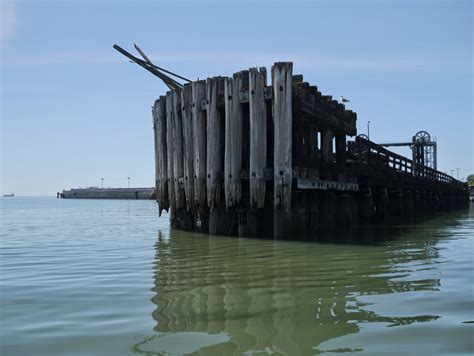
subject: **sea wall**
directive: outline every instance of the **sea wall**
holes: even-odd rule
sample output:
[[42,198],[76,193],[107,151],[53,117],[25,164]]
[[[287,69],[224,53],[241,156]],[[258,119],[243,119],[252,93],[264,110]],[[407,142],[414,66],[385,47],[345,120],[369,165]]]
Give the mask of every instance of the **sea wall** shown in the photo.
[[89,188],[82,189],[77,189],[64,190],[60,193],[58,193],[58,197],[69,199],[133,199],[131,200],[141,199],[145,200],[150,199],[155,199],[156,197],[155,188]]

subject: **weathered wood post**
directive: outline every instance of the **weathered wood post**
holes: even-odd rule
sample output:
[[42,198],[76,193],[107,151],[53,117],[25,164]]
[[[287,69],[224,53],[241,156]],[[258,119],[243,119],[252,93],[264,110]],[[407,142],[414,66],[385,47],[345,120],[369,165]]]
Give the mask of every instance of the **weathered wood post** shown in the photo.
[[216,235],[226,235],[230,233],[230,228],[232,224],[232,214],[226,211],[225,206],[225,200],[222,177],[224,166],[224,142],[225,116],[222,110],[218,106],[218,99],[219,95],[224,95],[224,90],[225,78],[221,77],[207,78],[207,100],[206,98],[207,111],[207,197],[209,209],[209,233]]
[[168,189],[168,193],[171,211],[170,217],[171,221],[171,226],[176,228],[177,220],[175,215],[176,213],[176,205],[174,183],[174,151],[173,126],[174,128],[173,119],[173,101],[172,92],[167,92],[166,97],[166,127],[167,131],[166,135],[167,141],[167,167],[168,177],[167,181]]
[[404,216],[404,201],[403,190],[398,188],[399,189],[390,189],[389,192],[389,209],[391,216],[391,217],[400,218]]
[[168,179],[168,156],[167,152],[168,148],[167,143],[167,131],[166,108],[166,97],[160,95],[160,98],[156,101],[154,106],[155,128],[155,138],[156,176],[157,174],[156,181],[157,199],[159,203],[159,215],[161,216],[163,210],[169,211]]
[[272,77],[274,97],[273,98],[274,120],[274,237],[279,238],[289,237],[291,232],[291,202],[292,180],[292,124],[293,120],[292,105],[292,63],[280,62],[273,65],[272,70]]
[[185,209],[185,203],[186,205],[184,187],[182,181],[184,174],[183,151],[183,130],[182,119],[181,96],[181,89],[172,90],[172,95],[173,105],[172,109],[173,115],[173,154],[174,182],[176,205],[177,212]]
[[372,190],[371,188],[367,188],[359,192],[358,196],[359,212],[359,220],[362,222],[370,222],[372,221],[374,205],[373,203]]
[[336,221],[336,196],[334,192],[330,191],[323,191],[320,193],[319,212],[319,221],[321,225],[326,226],[334,226]]
[[207,78],[207,98],[206,102],[207,108],[207,191],[208,206],[212,210],[221,204],[221,178],[220,174],[223,169],[223,151],[224,147],[222,134],[225,124],[224,120],[218,107],[218,96],[219,92],[223,92],[224,86],[224,78],[221,77]]
[[239,204],[241,197],[241,183],[242,147],[242,126],[243,114],[240,102],[240,92],[243,88],[246,72],[242,71],[234,74],[232,78],[225,78],[225,144],[224,175],[225,199],[227,209],[233,208]]
[[249,98],[250,120],[250,169],[249,173],[250,189],[250,207],[263,208],[265,201],[265,193],[266,187],[265,172],[267,156],[266,147],[267,149],[267,130],[266,119],[267,121],[266,105],[264,95],[264,90],[266,82],[266,69],[261,67],[259,72],[256,68],[251,68],[249,74]]
[[321,131],[321,166],[320,170],[322,178],[326,180],[332,180],[332,171],[333,149],[333,133],[331,129],[326,128]]
[[181,224],[185,230],[194,230],[196,217],[195,214],[194,183],[194,168],[193,163],[194,159],[193,152],[193,138],[192,115],[192,84],[186,84],[181,92],[181,111],[182,121],[183,143],[183,179],[182,183],[184,187],[185,197],[185,203],[186,209],[183,211]]
[[414,213],[416,215],[423,215],[424,208],[423,205],[422,192],[418,189],[413,192]]
[[346,146],[347,145],[345,132],[337,132],[335,136],[336,161],[337,167],[338,176],[338,180],[345,180],[347,159]]
[[349,227],[352,223],[352,196],[348,194],[338,194],[336,202],[337,205],[336,210],[336,222],[339,227]]
[[257,216],[260,208],[264,207],[266,184],[265,177],[267,141],[267,125],[266,106],[264,94],[264,90],[266,81],[266,69],[261,67],[260,72],[255,68],[251,68],[249,72],[242,72],[245,76],[248,73],[248,77],[244,77],[242,81],[241,89],[248,89],[249,97],[248,111],[244,103],[242,114],[242,169],[248,170],[248,181],[241,182],[241,201],[239,207],[239,213],[238,226],[239,236],[257,236],[259,228],[259,220]]
[[411,190],[404,190],[403,195],[403,201],[404,205],[403,207],[404,213],[406,218],[411,218],[413,217],[415,213],[415,209],[413,191]]
[[388,193],[386,188],[377,188],[375,191],[375,212],[377,217],[383,219],[385,219],[388,215],[388,210],[389,200]]
[[[160,155],[161,148],[160,146],[162,143],[159,138],[158,131],[157,114],[157,110],[158,100],[156,100],[152,108],[152,119],[154,138],[154,146],[155,168],[155,183],[156,199],[158,203],[159,201],[160,191],[160,187],[159,183],[161,175],[161,161],[162,157]],[[59,198],[59,193],[57,193],[57,198]],[[160,216],[161,214],[161,208],[160,210]]]
[[208,218],[207,195],[207,187],[206,183],[207,175],[206,171],[207,159],[207,130],[206,115],[201,106],[202,101],[206,99],[206,82],[201,80],[192,83],[192,105],[193,127],[194,170],[194,194],[196,207],[198,208],[201,227],[201,231],[208,231]]
[[189,83],[184,85],[181,101],[182,105],[182,119],[183,129],[184,151],[183,155],[184,159],[184,185],[186,201],[186,207],[188,211],[195,211],[194,186],[194,170],[193,139],[192,91],[192,85]]

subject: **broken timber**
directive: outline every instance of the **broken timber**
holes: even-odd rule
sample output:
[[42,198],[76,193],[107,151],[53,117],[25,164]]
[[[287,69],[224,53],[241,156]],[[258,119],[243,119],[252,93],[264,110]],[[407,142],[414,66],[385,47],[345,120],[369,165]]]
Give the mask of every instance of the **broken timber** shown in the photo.
[[464,206],[467,201],[467,188],[454,178],[408,159],[360,137],[348,142],[346,137],[357,135],[356,123],[357,115],[304,81],[302,75],[293,75],[293,63],[282,62],[273,64],[271,74],[271,85],[267,85],[267,72],[264,68],[241,71],[230,77],[215,77],[178,86],[159,98],[153,107],[153,124],[155,136],[155,169],[157,198],[161,211],[170,209],[173,228],[243,236],[259,236],[268,235],[280,238],[305,234],[316,234],[319,228],[334,226],[342,227],[360,223],[372,223],[389,218],[421,214]]

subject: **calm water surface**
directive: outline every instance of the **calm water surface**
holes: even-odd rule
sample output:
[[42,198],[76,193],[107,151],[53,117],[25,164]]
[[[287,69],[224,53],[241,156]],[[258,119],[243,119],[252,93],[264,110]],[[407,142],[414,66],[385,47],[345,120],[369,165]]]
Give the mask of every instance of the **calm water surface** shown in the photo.
[[52,355],[59,354],[112,355],[126,354],[169,355],[191,354],[200,355],[301,355],[341,353],[374,354],[469,354],[474,352],[474,209],[446,215],[419,224],[401,227],[389,234],[385,228],[367,232],[363,244],[326,244],[216,237],[170,230],[167,216],[158,219],[156,202],[148,201],[117,201],[61,200],[50,198],[9,198],[1,200],[1,240],[0,271],[1,313],[0,350],[2,355]]

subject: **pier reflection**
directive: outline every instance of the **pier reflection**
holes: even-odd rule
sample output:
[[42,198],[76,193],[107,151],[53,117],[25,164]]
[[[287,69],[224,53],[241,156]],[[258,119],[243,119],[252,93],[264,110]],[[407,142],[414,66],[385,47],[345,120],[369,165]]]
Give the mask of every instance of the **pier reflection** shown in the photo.
[[[437,315],[392,315],[393,311],[388,309],[383,313],[371,311],[371,305],[364,300],[365,296],[421,291],[437,291],[441,280],[432,277],[439,259],[438,241],[443,238],[440,227],[446,225],[446,219],[437,223],[432,221],[429,230],[425,226],[395,231],[381,230],[372,234],[387,234],[376,238],[391,241],[380,246],[322,244],[209,236],[172,230],[167,237],[161,232],[156,243],[155,280],[153,303],[157,306],[153,313],[157,340],[147,339],[136,346],[135,351],[150,354],[159,354],[234,355],[260,353],[264,354],[303,355],[323,352],[318,347],[326,341],[350,334],[358,333],[362,323],[384,323],[388,326],[397,326],[437,319]],[[172,336],[174,342],[164,342]]]

